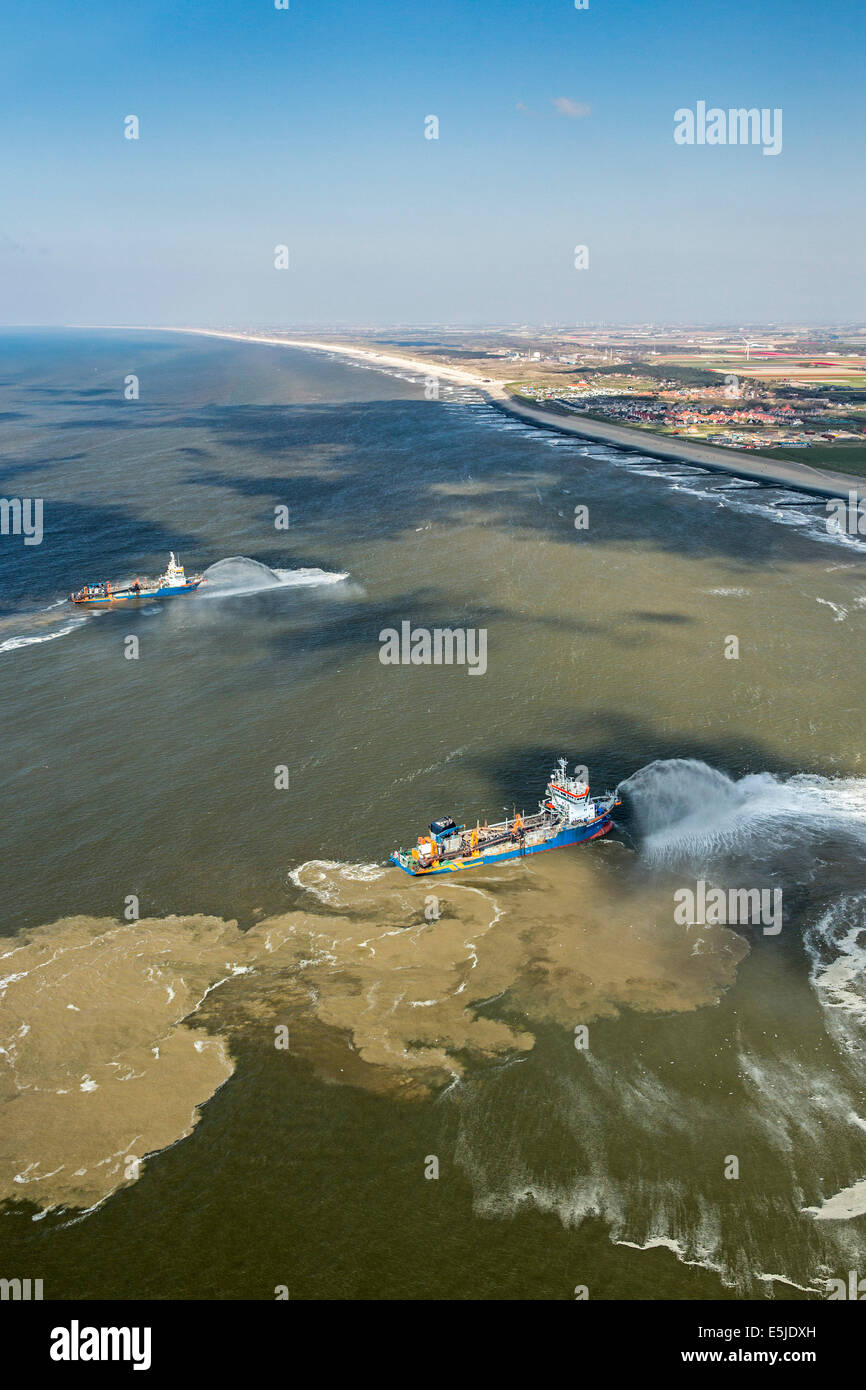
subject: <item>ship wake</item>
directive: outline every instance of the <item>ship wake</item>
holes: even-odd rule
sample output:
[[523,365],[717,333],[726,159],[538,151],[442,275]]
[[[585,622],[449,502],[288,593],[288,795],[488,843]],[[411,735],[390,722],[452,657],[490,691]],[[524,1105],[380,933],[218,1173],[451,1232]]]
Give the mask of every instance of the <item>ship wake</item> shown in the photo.
[[94,616],[100,616],[99,612],[70,616],[69,612],[71,605],[64,599],[60,599],[44,608],[6,617],[0,620],[0,655],[58,639],[68,635],[86,623]]
[[215,599],[244,595],[283,588],[316,587],[340,584],[349,579],[347,572],[330,572],[317,567],[301,567],[294,569],[272,568],[260,562],[244,556],[232,556],[216,562],[204,571],[205,585],[200,592],[202,598]]
[[784,780],[766,771],[736,780],[694,758],[654,761],[620,784],[618,791],[623,803],[623,825],[629,830],[644,861],[661,866],[710,871],[734,860],[739,867],[791,875],[801,883],[836,867],[846,877],[852,866],[861,865],[866,846],[866,779],[835,778],[798,774]]

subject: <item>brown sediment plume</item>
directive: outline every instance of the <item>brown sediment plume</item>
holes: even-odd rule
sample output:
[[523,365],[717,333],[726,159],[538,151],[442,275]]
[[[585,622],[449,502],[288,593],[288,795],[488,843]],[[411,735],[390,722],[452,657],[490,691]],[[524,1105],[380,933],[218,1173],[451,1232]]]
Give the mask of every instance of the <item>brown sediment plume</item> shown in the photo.
[[[284,919],[269,919],[253,929],[279,938],[274,961],[289,957],[315,1002],[312,1006],[317,1019],[345,1032],[364,1061],[435,1082],[465,1069],[459,1055],[467,1052],[489,1057],[534,1046],[533,1023],[549,1020],[569,1027],[628,1009],[680,1012],[716,1002],[734,976],[737,964],[747,951],[746,941],[727,928],[685,929],[674,924],[671,886],[632,886],[617,872],[631,856],[621,845],[608,845],[601,852],[605,857],[554,856],[500,872],[395,884],[395,871],[371,880],[350,878],[342,866],[306,865],[295,878],[299,885],[345,911],[343,916],[295,913],[287,932]],[[497,1018],[478,1011],[480,1003],[498,999]]]
[[42,1205],[89,1206],[123,1183],[135,1180],[145,1154],[164,1148],[190,1132],[197,1119],[197,1107],[230,1076],[234,1068],[223,1041],[201,1029],[178,1027],[195,1010],[205,991],[231,972],[230,956],[243,937],[235,925],[204,917],[147,920],[121,925],[111,920],[75,917],[29,932],[0,957],[0,1044],[4,1064],[0,1073],[5,1136],[0,1157],[0,1197],[28,1199]]
[[308,1061],[322,1078],[403,1097],[426,1096],[474,1063],[529,1052],[537,1024],[550,1021],[570,1029],[622,1009],[678,1011],[712,1004],[731,982],[747,944],[726,927],[687,931],[674,925],[671,889],[630,886],[622,870],[629,851],[611,844],[590,855],[555,856],[481,876],[412,881],[397,870],[313,862],[293,874],[303,908],[267,918],[243,933],[234,922],[198,915],[127,923],[74,917],[28,933],[1,957],[0,1038],[8,1137],[0,1162],[0,1197],[27,1197],[42,1205],[90,1205],[139,1174],[139,1160],[191,1132],[199,1108],[231,1074],[230,1037],[274,1047],[275,1028],[288,1027],[290,1052]]

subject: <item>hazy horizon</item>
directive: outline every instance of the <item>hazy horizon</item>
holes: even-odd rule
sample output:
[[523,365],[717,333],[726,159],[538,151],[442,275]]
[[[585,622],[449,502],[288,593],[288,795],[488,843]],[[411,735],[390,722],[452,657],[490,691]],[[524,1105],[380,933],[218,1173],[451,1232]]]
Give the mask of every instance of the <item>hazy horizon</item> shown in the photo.
[[419,332],[424,331],[503,334],[526,332],[567,333],[642,330],[682,332],[687,330],[720,332],[750,327],[776,330],[780,333],[829,328],[862,331],[866,324],[866,319],[836,320],[815,318],[794,320],[718,320],[714,321],[630,320],[607,320],[576,323],[536,321],[491,322],[477,321],[374,321],[288,322],[284,323],[222,320],[156,323],[96,322],[65,322],[1,323],[1,328],[43,330],[62,329],[190,331],[248,330],[258,332],[293,333],[357,331],[372,334],[376,332]]

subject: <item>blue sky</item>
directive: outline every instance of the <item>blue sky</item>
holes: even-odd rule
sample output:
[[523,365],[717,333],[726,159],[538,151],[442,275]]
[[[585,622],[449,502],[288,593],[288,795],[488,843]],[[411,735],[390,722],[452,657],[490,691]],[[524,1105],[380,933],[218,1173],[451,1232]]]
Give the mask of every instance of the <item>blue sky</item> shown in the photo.
[[[89,0],[88,5],[12,5],[5,0],[0,61],[0,321],[7,323],[251,324],[264,325],[630,321],[852,321],[865,319],[863,254],[865,106],[862,66],[866,21],[858,4],[709,3],[705,0],[592,0],[583,12],[570,0],[400,4],[398,0],[295,0],[282,12],[269,0]],[[673,112],[701,101],[721,107],[782,108],[784,148],[775,158],[752,146],[677,146]],[[124,140],[123,121],[130,113],[140,117],[140,140]],[[290,270],[273,269],[275,245],[290,247]],[[577,244],[589,246],[589,269],[573,269]],[[439,119],[439,140],[423,138],[428,114]]]

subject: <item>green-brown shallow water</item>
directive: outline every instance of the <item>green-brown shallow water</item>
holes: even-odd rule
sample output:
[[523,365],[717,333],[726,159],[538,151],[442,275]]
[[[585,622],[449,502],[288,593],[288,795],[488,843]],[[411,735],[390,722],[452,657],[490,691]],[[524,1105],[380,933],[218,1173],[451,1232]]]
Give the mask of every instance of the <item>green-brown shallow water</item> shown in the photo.
[[[43,544],[0,543],[0,655],[4,708],[3,1003],[2,1274],[44,1279],[46,1297],[272,1298],[280,1285],[294,1298],[571,1298],[580,1284],[595,1298],[809,1297],[866,1260],[866,1099],[863,1094],[866,794],[862,757],[866,558],[861,547],[827,537],[820,508],[774,507],[789,498],[582,444],[509,422],[463,391],[426,402],[422,385],[309,353],[156,334],[17,333],[0,339],[4,495],[46,499]],[[559,753],[588,766],[594,791],[625,783],[619,829],[609,841],[432,884],[414,883],[385,862],[436,814],[468,820],[534,804]],[[73,615],[57,601],[85,580],[158,573],[171,547],[196,571],[240,555],[257,562],[218,566],[201,595],[128,613]],[[782,887],[784,930],[677,925],[673,893],[701,877],[732,887]],[[488,670],[381,664],[378,633],[402,623],[487,629]],[[140,375],[141,401],[121,399],[127,373]],[[589,506],[589,530],[574,529],[575,505]],[[286,505],[292,524],[276,530],[273,508]],[[134,894],[141,921],[123,917]]]

